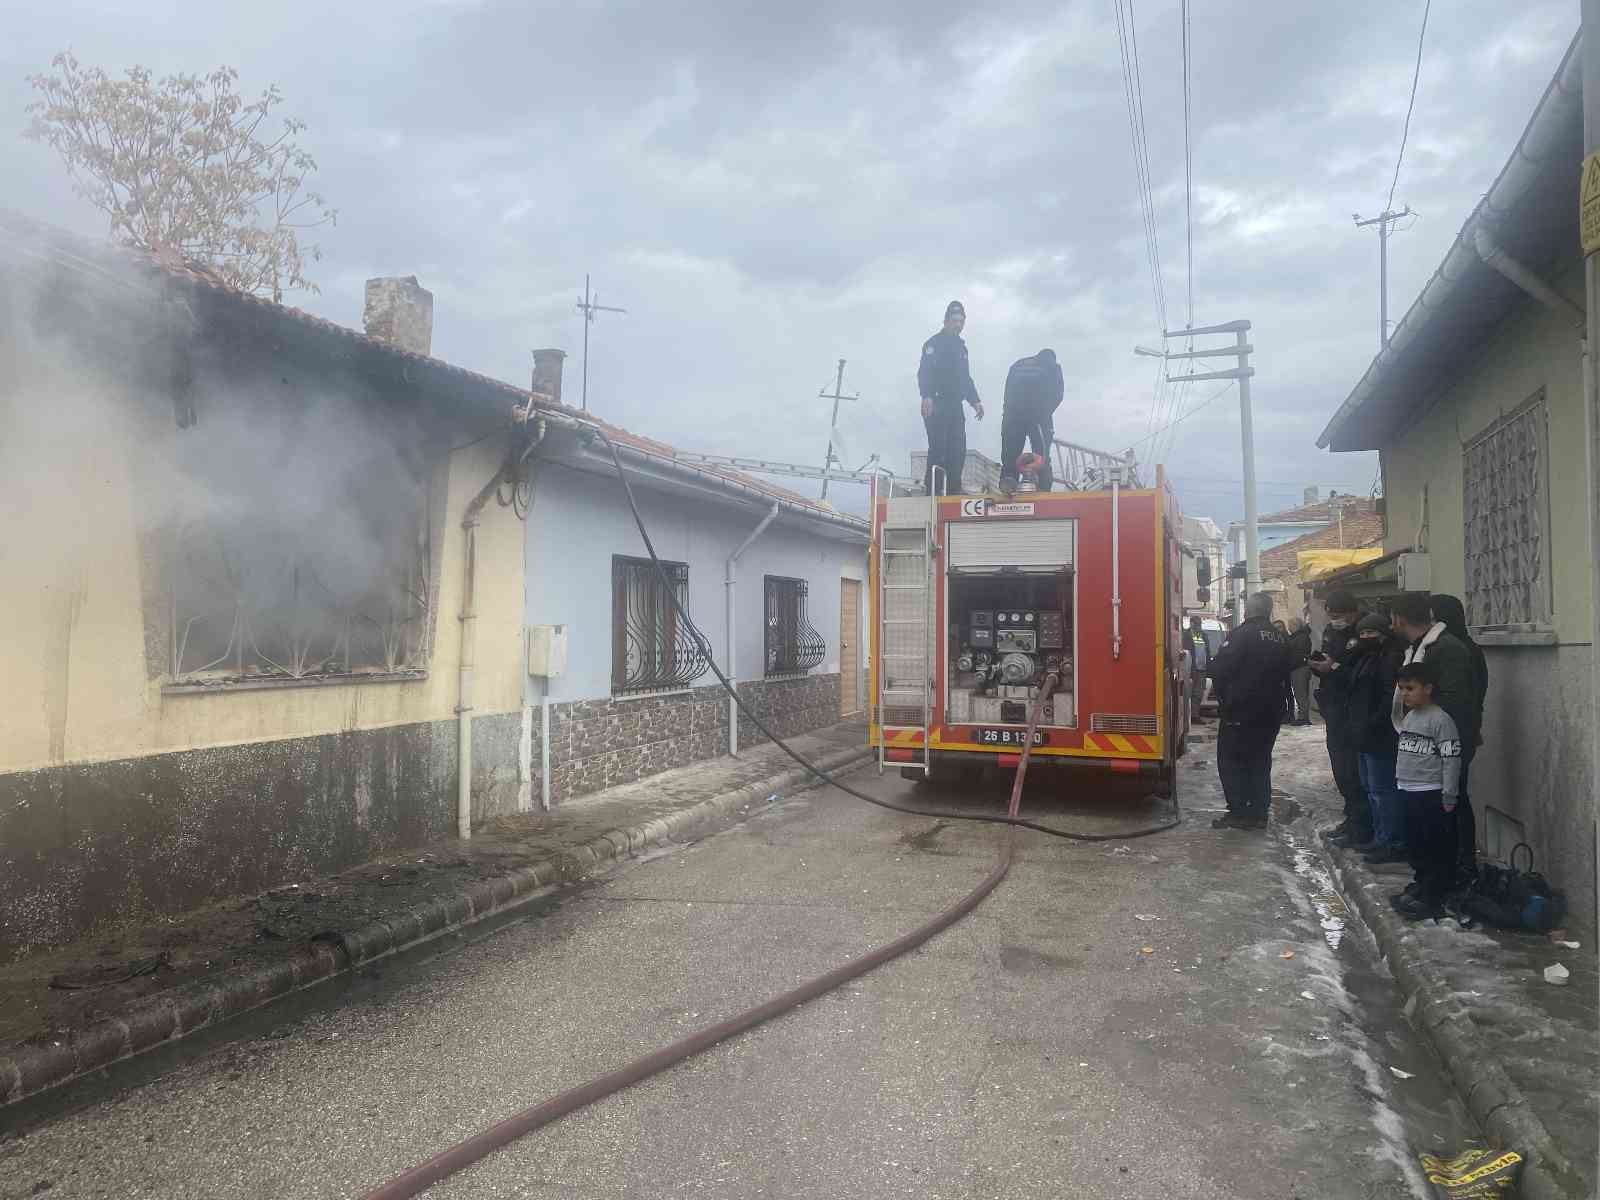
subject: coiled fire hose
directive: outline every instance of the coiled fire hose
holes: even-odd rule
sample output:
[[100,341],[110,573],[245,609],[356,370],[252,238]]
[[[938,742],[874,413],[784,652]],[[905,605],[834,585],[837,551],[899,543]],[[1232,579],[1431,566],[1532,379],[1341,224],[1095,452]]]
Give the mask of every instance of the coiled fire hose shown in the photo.
[[1015,828],[1026,828],[1076,841],[1099,842],[1145,837],[1176,827],[1180,819],[1125,834],[1076,834],[1025,821],[1018,816],[1026,772],[1042,707],[1059,683],[1058,673],[1047,675],[1032,706],[1005,816],[947,813],[894,804],[869,795],[840,782],[799,755],[763,723],[715,664],[703,634],[693,625],[665,575],[616,452],[603,430],[595,429],[609,449],[646,548],[681,623],[703,645],[712,670],[746,717],[800,765],[824,782],[870,804],[899,812],[948,820],[970,820],[1008,825],[995,866],[968,894],[912,931],[775,997],[517,1113],[444,1150],[362,1195],[362,1200],[405,1200],[529,1133],[645,1079],[828,992],[925,943],[975,909],[1006,876],[1014,857]]

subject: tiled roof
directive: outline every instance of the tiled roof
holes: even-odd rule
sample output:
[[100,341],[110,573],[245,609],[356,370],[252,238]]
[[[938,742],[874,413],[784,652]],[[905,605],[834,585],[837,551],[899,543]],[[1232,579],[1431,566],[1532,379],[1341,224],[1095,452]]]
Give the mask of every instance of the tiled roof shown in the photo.
[[[0,251],[8,250],[21,257],[46,258],[55,264],[113,283],[130,269],[145,276],[177,280],[198,293],[258,311],[262,315],[306,331],[450,377],[512,406],[564,413],[596,424],[618,443],[664,459],[674,459],[678,451],[669,444],[638,435],[538,393],[439,359],[404,349],[298,309],[231,287],[210,271],[192,264],[72,233],[0,207]],[[839,512],[830,505],[737,471],[718,466],[694,464],[692,469],[701,476],[726,479],[731,483],[805,509],[836,522],[866,523]]]
[[1317,522],[1337,522],[1339,508],[1345,509],[1347,522],[1351,513],[1371,513],[1375,511],[1374,499],[1370,496],[1332,495],[1317,502],[1258,517],[1258,524],[1305,524]]
[[1331,525],[1318,529],[1262,552],[1260,556],[1260,569],[1263,580],[1281,579],[1298,572],[1298,551],[1320,549],[1359,549],[1381,544],[1383,536],[1383,520],[1375,511],[1346,513],[1342,526],[1336,521]]

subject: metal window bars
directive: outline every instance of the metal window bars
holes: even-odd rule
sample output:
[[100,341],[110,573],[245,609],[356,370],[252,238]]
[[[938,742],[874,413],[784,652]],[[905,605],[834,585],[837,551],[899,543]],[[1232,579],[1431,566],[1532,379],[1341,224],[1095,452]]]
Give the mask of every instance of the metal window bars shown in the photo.
[[387,563],[356,568],[307,546],[289,545],[257,528],[233,529],[192,525],[175,530],[169,578],[167,631],[170,683],[216,685],[255,680],[300,680],[371,674],[421,673],[428,665],[432,624],[428,544],[424,533],[409,546],[378,547]]
[[[705,641],[698,631],[679,622],[672,601],[649,559],[613,556],[613,692],[622,693],[683,688],[706,672],[709,662]],[[688,565],[680,562],[662,562],[662,567],[683,608],[688,608]]]
[[764,652],[765,674],[769,676],[802,673],[820,664],[827,653],[825,638],[808,622],[806,613],[807,583],[800,578],[764,576],[765,617],[764,628]]
[[1538,623],[1550,619],[1546,530],[1548,525],[1547,412],[1542,396],[1493,426],[1463,448],[1464,557],[1468,621],[1475,626],[1499,626]]

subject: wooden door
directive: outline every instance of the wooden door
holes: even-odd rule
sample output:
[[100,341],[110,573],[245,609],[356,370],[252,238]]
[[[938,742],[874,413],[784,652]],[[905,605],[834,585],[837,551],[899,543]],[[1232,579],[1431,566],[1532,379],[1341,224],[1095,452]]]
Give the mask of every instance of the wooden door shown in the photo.
[[840,716],[850,716],[860,712],[861,706],[859,695],[861,652],[859,644],[860,592],[860,580],[841,579],[839,652],[840,656]]

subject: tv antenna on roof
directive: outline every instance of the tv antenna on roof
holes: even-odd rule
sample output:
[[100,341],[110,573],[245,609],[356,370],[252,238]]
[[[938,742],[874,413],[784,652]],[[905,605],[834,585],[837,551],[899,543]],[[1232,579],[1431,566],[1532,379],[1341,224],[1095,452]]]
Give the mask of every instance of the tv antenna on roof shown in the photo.
[[597,294],[591,295],[590,284],[590,276],[586,272],[585,281],[585,291],[583,299],[577,303],[576,308],[584,314],[584,337],[581,406],[583,411],[587,411],[587,362],[589,343],[589,326],[593,323],[598,312],[627,313],[625,308],[599,305]]

